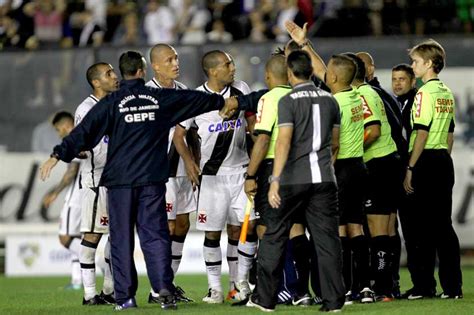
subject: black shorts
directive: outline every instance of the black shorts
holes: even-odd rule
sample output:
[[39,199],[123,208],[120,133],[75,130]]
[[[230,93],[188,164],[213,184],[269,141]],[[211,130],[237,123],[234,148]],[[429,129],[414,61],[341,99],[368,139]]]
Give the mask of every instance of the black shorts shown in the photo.
[[[273,210],[268,202],[268,193],[270,185],[268,181],[269,176],[272,174],[273,168],[273,159],[266,159],[262,161],[262,162],[258,170],[257,175],[257,191],[254,200],[255,208],[255,212],[257,225],[267,226],[265,218],[265,213]],[[305,224],[305,219],[304,214],[297,214],[294,219],[295,223]]]
[[365,187],[367,179],[367,170],[362,158],[352,158],[336,160],[335,167],[335,171],[338,188],[338,195],[340,219],[340,225],[345,225],[349,223],[356,224],[363,224],[365,221],[364,205],[365,201]]
[[401,163],[397,153],[393,153],[380,158],[375,158],[366,163],[368,169],[367,192],[367,197],[365,205],[365,210],[366,214],[390,215],[392,213],[396,213],[399,205],[400,198],[399,198],[402,187],[401,172]]

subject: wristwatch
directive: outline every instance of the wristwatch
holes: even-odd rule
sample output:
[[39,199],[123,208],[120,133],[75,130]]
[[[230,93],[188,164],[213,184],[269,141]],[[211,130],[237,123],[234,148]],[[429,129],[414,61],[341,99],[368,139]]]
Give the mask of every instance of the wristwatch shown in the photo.
[[414,170],[414,166],[412,166],[408,165],[407,168],[407,170],[412,171]]
[[268,181],[271,185],[272,182],[278,182],[280,181],[280,177],[278,176],[279,177],[271,175],[270,175],[268,179]]
[[247,180],[254,180],[256,179],[256,175],[249,175],[246,171],[244,174],[244,179]]
[[303,49],[305,46],[309,45],[310,42],[309,39],[306,39],[306,41],[300,45],[299,46],[300,49]]
[[58,154],[54,152],[52,154],[51,152],[50,158],[54,158],[58,160],[59,162],[60,159]]

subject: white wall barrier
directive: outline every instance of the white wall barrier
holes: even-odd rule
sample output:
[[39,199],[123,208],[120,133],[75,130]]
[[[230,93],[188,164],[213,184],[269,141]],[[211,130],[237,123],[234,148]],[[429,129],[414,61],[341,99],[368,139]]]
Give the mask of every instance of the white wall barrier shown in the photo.
[[[34,234],[27,235],[11,235],[6,237],[6,259],[5,272],[6,276],[35,276],[66,275],[70,274],[71,266],[71,258],[69,253],[65,248],[61,246],[56,235]],[[187,236],[183,252],[183,257],[179,269],[179,274],[200,273],[205,273],[205,266],[202,251],[202,246],[204,239],[204,233],[191,233]],[[138,238],[136,236],[135,243],[135,250],[134,257],[137,268],[138,274],[146,274],[146,268],[142,252],[141,251]],[[100,270],[104,268],[103,250],[105,243],[105,236],[101,241],[98,247],[98,256],[96,260],[97,269]],[[222,256],[226,257],[226,249],[227,237],[224,232],[221,239]],[[228,272],[228,268],[224,258],[223,268],[223,272]]]

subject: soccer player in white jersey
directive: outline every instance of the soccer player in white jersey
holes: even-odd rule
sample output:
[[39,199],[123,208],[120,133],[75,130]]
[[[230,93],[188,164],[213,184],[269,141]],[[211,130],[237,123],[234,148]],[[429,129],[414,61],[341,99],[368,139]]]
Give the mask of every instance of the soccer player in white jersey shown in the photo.
[[[181,261],[185,238],[190,228],[189,213],[196,211],[196,200],[191,181],[187,176],[186,168],[196,169],[197,165],[190,151],[184,138],[178,138],[178,143],[172,142],[176,127],[174,127],[170,130],[169,137],[168,155],[170,168],[169,180],[166,184],[166,207],[171,240],[172,260],[171,266],[174,274],[176,274]],[[188,89],[184,84],[176,80],[179,75],[179,61],[177,52],[171,45],[160,43],[152,47],[150,54],[150,62],[155,76],[145,84],[155,88]],[[186,302],[192,302],[192,300],[184,295],[184,290],[176,285],[176,297],[177,301]],[[151,290],[148,303],[161,303],[156,292]],[[196,136],[195,142],[199,142]]]
[[[68,166],[60,182],[50,191],[43,197],[43,207],[48,208],[56,200],[59,195],[66,187],[68,188],[60,216],[59,237],[60,242],[71,254],[71,261],[72,265],[71,276],[71,282],[65,289],[72,289],[76,290],[81,289],[82,285],[81,270],[79,261],[80,243],[81,234],[80,231],[81,207],[81,191],[79,188],[79,170],[80,160],[73,160]],[[53,116],[52,124],[60,137],[62,138],[69,134],[74,127],[74,118],[72,114],[64,111],[60,111]]]
[[[216,110],[186,121],[185,126],[197,125],[201,141],[201,157],[200,162],[201,176],[196,229],[205,231],[204,249],[203,250],[208,280],[209,291],[203,301],[209,303],[222,303],[224,298],[221,282],[221,275],[222,255],[220,245],[221,231],[227,226],[228,241],[227,252],[227,259],[229,266],[229,293],[226,299],[235,300],[244,299],[250,292],[247,280],[250,267],[256,250],[257,240],[256,234],[249,235],[245,244],[239,243],[240,226],[243,219],[247,198],[244,192],[244,176],[249,160],[247,149],[246,136],[247,121],[244,112],[237,112],[230,118],[223,121]],[[248,94],[250,90],[247,84],[241,81],[234,81],[235,65],[229,54],[219,50],[214,50],[205,54],[202,60],[202,66],[208,80],[201,86],[197,90],[220,94],[226,98],[243,94]],[[253,212],[250,219],[254,220]]]
[[[94,149],[86,153],[87,157],[81,164],[81,177],[80,184],[83,191],[81,230],[83,234],[81,245],[80,260],[84,290],[83,305],[116,304],[113,295],[113,280],[111,272],[109,242],[107,243],[104,256],[107,266],[104,271],[104,280],[102,292],[98,296],[96,290],[96,271],[95,264],[96,250],[102,235],[108,233],[107,193],[105,187],[99,187],[99,182],[106,162],[108,137],[104,137]],[[101,99],[118,88],[118,78],[111,65],[106,63],[96,63],[87,69],[87,81],[94,90],[78,107],[75,113],[75,125],[78,126],[82,120],[93,106]]]

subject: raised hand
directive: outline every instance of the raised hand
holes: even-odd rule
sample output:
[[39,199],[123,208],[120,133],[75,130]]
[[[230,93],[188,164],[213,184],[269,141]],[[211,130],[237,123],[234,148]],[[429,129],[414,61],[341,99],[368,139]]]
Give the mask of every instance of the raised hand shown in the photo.
[[288,33],[291,37],[298,45],[302,45],[308,40],[307,37],[307,23],[304,24],[303,28],[299,27],[297,24],[290,20],[285,21],[285,26]]

